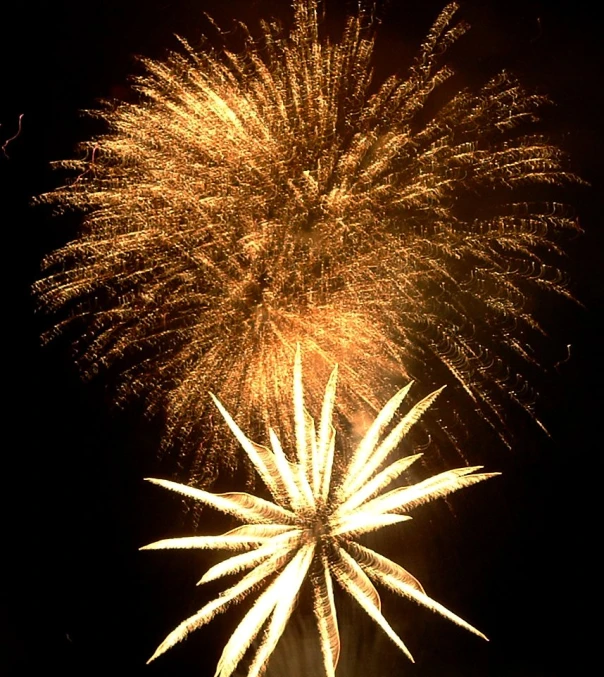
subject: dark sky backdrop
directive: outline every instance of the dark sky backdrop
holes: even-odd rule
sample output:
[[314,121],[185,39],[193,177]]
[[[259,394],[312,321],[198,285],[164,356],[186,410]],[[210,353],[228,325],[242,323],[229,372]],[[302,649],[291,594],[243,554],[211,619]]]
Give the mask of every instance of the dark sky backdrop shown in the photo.
[[[0,675],[53,674],[86,676],[111,673],[146,676],[212,675],[221,647],[241,612],[235,609],[150,667],[143,664],[166,633],[204,602],[204,591],[192,586],[209,562],[187,553],[138,553],[139,546],[169,534],[191,532],[179,502],[142,483],[143,476],[162,472],[155,455],[160,426],[144,420],[136,402],[124,412],[113,408],[106,378],[83,384],[62,341],[42,349],[38,336],[49,321],[35,312],[29,286],[37,278],[41,256],[63,241],[70,226],[29,205],[32,197],[58,184],[48,162],[73,156],[75,144],[91,131],[81,112],[102,98],[124,95],[138,54],[159,58],[176,45],[175,32],[195,43],[206,25],[200,15],[206,9],[226,27],[233,17],[253,22],[255,16],[288,15],[286,0],[58,0],[36,3],[5,3],[1,12],[0,141],[12,137],[23,114],[21,135],[0,156],[3,245],[5,418],[2,463],[5,573],[1,580]],[[521,430],[513,453],[506,455],[484,448],[484,461],[489,470],[504,469],[504,476],[454,497],[449,511],[444,503],[419,510],[403,533],[391,532],[383,546],[422,580],[428,592],[484,631],[491,639],[489,645],[434,616],[385,595],[385,611],[417,657],[414,667],[374,630],[370,620],[346,607],[342,622],[345,643],[340,677],[395,675],[414,677],[558,677],[590,673],[587,662],[600,641],[594,627],[601,615],[593,608],[601,594],[595,550],[601,534],[598,476],[601,466],[601,398],[597,389],[602,360],[597,322],[602,319],[602,227],[600,216],[602,138],[598,127],[602,106],[600,21],[586,2],[555,3],[544,0],[469,0],[462,9],[474,28],[454,57],[471,81],[504,66],[549,94],[558,105],[547,114],[545,126],[573,156],[573,168],[593,186],[572,196],[586,235],[566,243],[573,290],[585,308],[548,298],[541,300],[554,348],[539,384],[538,412],[551,433],[551,440],[527,426]],[[380,75],[406,66],[443,4],[438,0],[383,1],[377,68]],[[272,674],[288,677],[315,673],[303,661],[296,623]],[[327,4],[339,19],[346,5],[332,0]],[[553,368],[570,343],[570,360]]]

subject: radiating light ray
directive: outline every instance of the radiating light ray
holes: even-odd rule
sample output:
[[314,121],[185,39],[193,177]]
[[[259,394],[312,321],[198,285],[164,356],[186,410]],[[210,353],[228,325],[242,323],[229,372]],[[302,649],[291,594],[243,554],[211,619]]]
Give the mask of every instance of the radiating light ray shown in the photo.
[[[276,463],[268,465],[257,451],[260,446],[242,438],[243,434],[230,415],[224,419],[263,478],[272,472],[276,476],[265,482],[268,490],[275,486],[289,487],[288,491],[274,493],[274,509],[265,508],[266,501],[247,494],[230,493],[220,497],[168,481],[150,480],[154,483],[245,520],[249,513],[255,522],[232,530],[223,536],[173,538],[149,545],[146,549],[183,548],[209,548],[233,550],[237,553],[210,568],[200,583],[247,571],[241,580],[180,625],[163,641],[150,660],[154,659],[232,604],[240,601],[260,586],[265,586],[227,642],[217,668],[216,677],[230,677],[249,651],[252,655],[247,677],[259,675],[264,669],[289,620],[305,580],[311,583],[314,612],[326,676],[334,676],[340,650],[340,644],[332,577],[344,589],[412,661],[412,654],[381,613],[381,602],[372,580],[396,593],[426,607],[483,638],[478,630],[431,598],[413,576],[396,563],[354,541],[360,535],[409,520],[407,510],[499,473],[475,473],[480,467],[462,468],[448,471],[419,483],[383,492],[400,473],[421,455],[415,455],[389,463],[383,446],[392,447],[392,433],[385,429],[395,414],[392,403],[400,405],[403,396],[395,396],[378,415],[378,425],[371,425],[359,446],[368,461],[377,453],[380,461],[373,464],[358,489],[357,499],[338,487],[351,487],[349,472],[356,471],[359,455],[354,453],[342,479],[332,475],[333,435],[324,432],[331,427],[327,417],[333,413],[337,376],[335,368],[326,386],[318,431],[305,407],[300,350],[296,354],[293,410],[296,434],[301,438],[292,448],[293,456],[288,462],[274,431],[271,438]],[[418,402],[404,417],[403,435],[417,422],[433,397]],[[395,424],[396,438],[400,442],[399,426]],[[222,413],[227,410],[216,401]],[[241,504],[240,512],[232,507]]]
[[[505,72],[474,91],[454,88],[451,69],[442,63],[446,49],[468,30],[452,3],[441,12],[406,76],[394,74],[382,83],[372,81],[375,30],[363,11],[349,18],[338,41],[324,37],[315,0],[294,0],[294,22],[288,33],[275,22],[263,24],[257,41],[248,33],[242,50],[194,51],[186,43],[164,63],[143,59],[146,73],[135,81],[139,102],[110,105],[95,114],[107,122],[108,132],[84,144],[89,159],[61,163],[78,174],[74,182],[43,197],[61,210],[76,208],[84,213],[81,236],[46,257],[46,276],[34,287],[42,305],[59,314],[53,336],[69,327],[83,335],[77,346],[81,367],[89,375],[112,363],[122,371],[121,400],[145,391],[152,411],[167,409],[166,445],[176,440],[194,455],[193,474],[210,480],[220,465],[235,466],[237,445],[219,441],[207,392],[212,391],[230,407],[242,427],[260,438],[269,417],[288,449],[297,438],[289,412],[292,355],[297,342],[313,365],[306,375],[306,407],[317,409],[331,364],[340,363],[338,407],[333,422],[342,434],[348,422],[369,416],[416,370],[428,386],[449,383],[447,409],[468,406],[505,438],[501,411],[506,401],[529,404],[510,389],[502,364],[514,363],[517,372],[536,360],[530,344],[542,329],[526,302],[538,288],[568,295],[557,267],[558,234],[578,227],[565,206],[530,201],[524,188],[577,180],[567,170],[563,152],[532,128],[545,97],[528,92]],[[454,90],[441,107],[428,114],[430,98],[445,83]],[[211,432],[212,444],[199,444]]]

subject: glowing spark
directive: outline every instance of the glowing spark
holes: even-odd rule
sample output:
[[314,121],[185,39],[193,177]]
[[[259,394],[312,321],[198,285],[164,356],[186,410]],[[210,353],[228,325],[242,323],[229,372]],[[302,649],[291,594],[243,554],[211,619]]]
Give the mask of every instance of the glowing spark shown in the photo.
[[18,120],[18,128],[15,134],[7,139],[2,146],[2,151],[7,160],[9,157],[7,150],[9,145],[19,137],[22,131],[22,122],[24,114],[20,114]]
[[541,330],[524,303],[538,287],[566,294],[557,269],[546,266],[543,255],[557,251],[550,237],[577,225],[562,206],[523,202],[514,190],[575,179],[564,171],[562,152],[542,137],[526,133],[545,99],[527,92],[508,74],[498,75],[476,92],[456,89],[433,114],[427,104],[453,73],[440,63],[446,49],[468,29],[464,22],[454,23],[455,4],[448,5],[435,22],[406,78],[394,75],[379,86],[372,82],[373,27],[364,13],[349,18],[339,42],[321,36],[316,0],[294,0],[295,18],[289,35],[275,23],[263,23],[260,41],[248,36],[243,51],[195,52],[186,45],[164,63],[145,60],[146,74],[136,81],[139,103],[120,103],[97,114],[108,124],[109,132],[84,144],[89,160],[60,163],[78,174],[77,181],[43,197],[61,209],[78,208],[84,213],[82,235],[46,258],[47,277],[35,286],[42,305],[61,314],[52,336],[69,327],[84,335],[77,345],[83,371],[89,375],[114,362],[122,368],[122,398],[146,391],[151,409],[167,408],[166,444],[178,437],[192,446],[212,434],[211,452],[195,447],[198,474],[213,475],[219,462],[236,463],[213,432],[207,391],[231,402],[239,421],[248,431],[263,435],[269,413],[283,440],[294,440],[288,414],[291,357],[297,342],[314,365],[306,382],[309,403],[317,407],[331,364],[340,363],[341,392],[335,423],[339,430],[376,412],[380,403],[417,369],[429,383],[449,383],[457,392],[452,410],[465,398],[503,436],[500,408],[510,394],[502,364],[534,362],[529,343]]
[[373,581],[436,612],[486,640],[483,634],[427,595],[418,581],[398,564],[356,542],[360,535],[411,519],[408,510],[499,473],[476,473],[480,466],[452,469],[413,485],[386,490],[420,455],[413,455],[388,463],[388,457],[440,392],[433,393],[414,406],[393,428],[390,424],[409,388],[399,391],[380,412],[356,450],[343,476],[333,479],[335,432],[332,424],[337,368],[333,372],[326,387],[318,432],[305,406],[302,384],[300,354],[298,350],[294,370],[295,459],[288,460],[274,431],[270,433],[271,450],[249,440],[220,402],[213,400],[273,497],[271,502],[246,493],[215,494],[158,478],[150,481],[234,516],[247,523],[221,536],[199,536],[161,540],[142,549],[224,549],[238,553],[210,568],[199,583],[242,572],[244,576],[172,631],[157,649],[151,661],[259,587],[265,587],[226,644],[218,665],[216,676],[230,677],[262,629],[265,628],[250,664],[248,677],[262,673],[291,615],[304,580],[311,580],[315,620],[320,638],[325,674],[334,677],[340,648],[333,579],[360,604],[363,609],[412,661],[410,652],[381,613],[380,599]]

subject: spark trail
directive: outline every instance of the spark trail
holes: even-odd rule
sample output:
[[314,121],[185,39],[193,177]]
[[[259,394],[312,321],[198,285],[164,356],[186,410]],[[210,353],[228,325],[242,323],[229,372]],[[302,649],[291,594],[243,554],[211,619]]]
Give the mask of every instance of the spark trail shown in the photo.
[[76,181],[43,197],[61,210],[76,209],[84,214],[81,235],[45,258],[45,276],[34,287],[42,305],[57,315],[57,323],[48,338],[64,331],[82,336],[76,345],[82,371],[89,376],[108,364],[121,370],[121,399],[144,393],[152,410],[167,411],[166,446],[176,441],[196,459],[192,473],[210,480],[221,464],[236,466],[235,446],[220,438],[211,419],[208,390],[229,401],[243,428],[262,435],[269,416],[285,441],[293,441],[288,392],[294,346],[299,343],[311,365],[306,382],[309,402],[317,406],[332,363],[340,364],[340,394],[335,425],[343,431],[376,414],[379,404],[418,371],[426,391],[441,383],[449,384],[449,410],[473,410],[505,439],[502,409],[511,401],[528,406],[510,385],[503,364],[527,365],[535,361],[530,341],[542,331],[526,302],[539,289],[567,295],[556,265],[558,235],[577,226],[563,206],[526,201],[527,189],[576,179],[566,171],[563,152],[533,130],[543,100],[503,72],[476,91],[457,89],[437,110],[427,113],[435,92],[450,86],[453,72],[443,61],[447,49],[465,34],[468,25],[455,19],[456,4],[448,5],[437,19],[406,76],[393,75],[380,84],[371,77],[376,30],[362,12],[348,19],[339,41],[323,37],[316,0],[294,0],[294,22],[289,33],[276,23],[263,23],[259,40],[248,35],[242,51],[193,50],[185,43],[164,62],[143,60],[146,72],[134,82],[139,102],[110,104],[97,113],[109,131],[82,145],[90,159],[59,163],[77,174]]

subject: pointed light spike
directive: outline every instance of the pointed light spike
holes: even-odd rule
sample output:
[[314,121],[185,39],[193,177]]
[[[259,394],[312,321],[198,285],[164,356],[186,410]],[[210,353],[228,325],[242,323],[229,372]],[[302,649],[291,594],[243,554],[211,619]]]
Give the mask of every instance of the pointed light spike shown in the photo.
[[334,429],[332,424],[336,392],[338,372],[338,366],[337,363],[332,371],[326,386],[322,406],[319,430],[318,439],[319,457],[322,463],[319,474],[323,475],[327,459],[328,449],[330,443],[331,431]]
[[203,609],[179,624],[175,629],[170,632],[157,648],[153,654],[145,663],[149,664],[178,643],[184,640],[192,632],[211,620],[203,613]]
[[259,597],[232,634],[224,648],[216,669],[216,677],[230,677],[250,645],[274,610],[281,597],[287,595],[290,585],[292,574],[300,564],[300,557],[304,550],[300,550],[276,578]]
[[147,664],[149,664],[178,643],[186,639],[189,634],[211,621],[217,614],[225,610],[233,600],[233,596],[228,596],[226,591],[223,596],[211,601],[195,614],[179,624],[174,630],[169,633],[155,651],[153,655],[148,659]]
[[331,567],[331,571],[335,573],[340,573],[362,592],[362,596],[366,598],[371,604],[376,609],[381,612],[381,600],[377,591],[355,560],[348,554],[344,548],[337,546],[337,553],[339,557],[334,566]]
[[409,492],[404,494],[403,499],[408,510],[419,506],[438,498],[442,498],[463,488],[469,487],[502,474],[498,472],[494,473],[462,474],[452,474],[450,478],[445,478],[442,483],[427,482],[423,489],[420,488],[417,493],[413,491],[414,487],[409,487]]
[[248,594],[256,589],[258,585],[266,578],[271,577],[287,560],[290,556],[292,550],[278,550],[266,560],[257,566],[231,587],[224,591],[219,596],[213,603],[222,605],[224,601],[236,603]]
[[448,471],[412,486],[395,489],[364,504],[363,510],[370,512],[387,512],[395,510],[411,509],[437,498],[441,498],[462,488],[470,486],[500,474],[501,473],[485,473],[473,475],[469,474],[475,469],[463,468],[458,470]]
[[211,397],[226,423],[235,437],[239,442],[253,464],[265,484],[275,499],[279,494],[279,490],[274,476],[269,472],[265,460],[260,452],[259,446],[254,443],[243,433],[234,420],[218,399],[210,392]]
[[291,564],[292,568],[289,577],[283,581],[281,588],[282,592],[273,612],[267,629],[248,672],[248,677],[258,677],[266,665],[280,638],[291,615],[301,587],[306,576],[314,555],[315,544],[311,543],[301,548]]
[[391,452],[400,442],[405,436],[413,425],[418,422],[421,417],[427,410],[445,387],[443,387],[431,393],[416,404],[411,409],[366,460],[363,466],[359,469],[348,488],[346,499],[351,496],[369,479]]
[[310,460],[310,472],[312,480],[312,491],[315,502],[319,496],[321,481],[321,469],[322,463],[319,454],[314,421],[307,410],[305,410],[306,432],[307,450]]
[[196,500],[212,505],[214,504],[209,502],[214,500],[214,494],[186,485],[163,479],[157,478],[148,478],[148,477],[143,480],[151,483],[182,495],[193,498]]
[[215,498],[225,505],[224,512],[229,504],[233,506],[231,512],[233,515],[238,509],[241,513],[236,516],[243,521],[259,523],[272,524],[281,522],[290,523],[295,521],[295,514],[289,510],[279,505],[245,492],[229,492],[221,494],[214,494]]
[[342,489],[347,496],[350,494],[348,488],[364,465],[367,459],[373,451],[383,431],[391,420],[400,405],[408,393],[414,381],[412,381],[396,393],[381,410],[369,428],[367,432],[357,448],[349,465],[347,476]]
[[298,463],[296,467],[297,475],[297,483],[300,489],[301,494],[303,497],[304,504],[307,509],[314,509],[316,504],[315,498],[310,484],[308,480],[307,474],[301,466]]
[[275,458],[275,463],[282,480],[290,499],[290,503],[294,509],[300,505],[300,489],[296,483],[295,476],[290,463],[287,459],[284,453],[280,442],[276,434],[272,428],[269,428],[269,436],[271,445]]
[[271,493],[276,504],[284,508],[288,503],[288,495],[283,478],[277,467],[277,462],[274,453],[268,448],[260,444],[253,443],[257,453],[267,469],[269,480],[268,488]]
[[334,525],[331,532],[332,536],[350,535],[355,537],[364,533],[375,531],[384,527],[413,519],[408,515],[380,514],[356,513],[349,517],[341,520],[338,524]]
[[389,589],[393,592],[411,599],[419,604],[440,615],[446,618],[455,624],[465,629],[488,642],[489,640],[483,633],[460,617],[441,604],[413,586],[408,584],[396,577],[385,574],[376,569],[371,568],[367,570],[369,575]]
[[378,595],[372,583],[355,560],[342,548],[338,548],[341,566],[336,565],[332,569],[336,578],[340,584],[359,604],[395,644],[414,663],[413,658],[407,647],[383,616],[381,612],[381,606]]
[[366,547],[354,542],[348,542],[345,547],[349,553],[367,573],[371,574],[374,570],[398,580],[419,591],[425,593],[423,587],[419,581],[405,569],[395,562],[380,554]]
[[239,602],[254,590],[266,578],[272,575],[284,561],[287,556],[280,553],[276,553],[245,576],[235,584],[221,593],[219,597],[211,601],[195,614],[181,623],[169,634],[156,650],[152,657],[146,662],[149,663],[179,642],[185,639],[190,633],[211,621],[218,613],[222,613],[230,605]]
[[286,491],[282,482],[280,474],[277,472],[275,464],[275,457],[271,450],[249,439],[242,431],[228,412],[217,398],[211,392],[210,395],[229,428],[252,462],[273,497],[278,504],[282,504]]
[[330,433],[326,448],[326,453],[325,464],[322,475],[322,484],[320,494],[321,499],[325,502],[327,502],[329,496],[335,453],[335,449],[336,433],[335,428],[331,425]]
[[292,527],[291,525],[275,524],[247,524],[235,528],[227,532],[225,536],[242,537],[247,538],[255,542],[263,542],[276,536],[291,531],[296,535],[300,535],[300,530]]
[[[224,648],[216,668],[215,677],[230,677],[243,657],[250,645],[256,637],[269,616],[273,611],[278,599],[274,595],[268,595],[272,588],[268,588],[260,597],[238,626]],[[257,604],[262,599],[262,607],[258,609]],[[233,638],[237,638],[237,643],[233,642]]]
[[313,586],[313,595],[314,601],[313,608],[319,632],[324,666],[327,677],[335,677],[335,671],[339,660],[340,648],[340,642],[332,579],[327,558],[323,555],[321,559],[322,571],[319,585]]
[[424,454],[416,454],[396,461],[389,466],[360,488],[338,509],[337,514],[341,516],[349,514],[375,495],[379,492],[383,491],[390,483],[396,479],[416,461]]
[[258,522],[266,522],[294,518],[294,514],[277,505],[243,492],[234,492],[222,494],[214,494],[192,487],[167,480],[152,478],[145,478],[147,481],[180,494],[194,499],[221,511],[235,516],[243,521]]
[[264,546],[255,550],[236,555],[220,562],[209,569],[206,572],[198,582],[197,585],[201,585],[205,583],[213,581],[223,577],[244,571],[266,560],[274,551],[274,546],[268,547]]
[[179,549],[221,549],[232,550],[243,549],[253,547],[256,543],[260,543],[267,539],[264,536],[252,537],[244,535],[239,536],[230,534],[226,534],[221,536],[208,536],[186,537],[168,539],[164,539],[141,547],[140,550]]
[[259,564],[280,552],[285,553],[291,548],[291,542],[294,538],[299,537],[299,530],[279,534],[269,539],[267,543],[249,552],[242,553],[229,558],[211,567],[203,576],[197,585],[212,581],[222,577],[243,571]]

